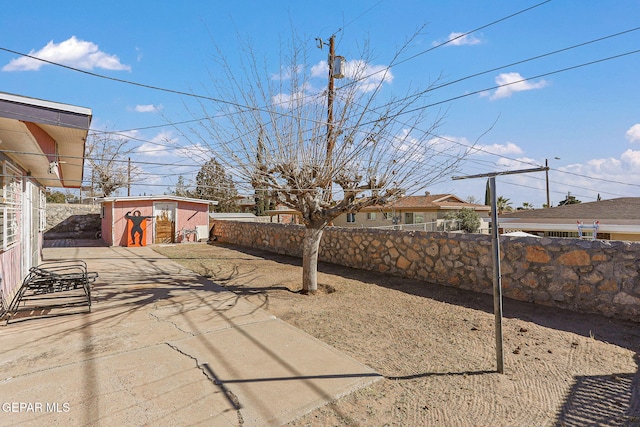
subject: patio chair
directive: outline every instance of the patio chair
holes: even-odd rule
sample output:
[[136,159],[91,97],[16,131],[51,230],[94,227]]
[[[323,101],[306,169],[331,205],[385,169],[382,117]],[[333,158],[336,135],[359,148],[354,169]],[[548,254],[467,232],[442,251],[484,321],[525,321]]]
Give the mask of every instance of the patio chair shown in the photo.
[[97,272],[88,272],[86,264],[83,260],[59,260],[46,262],[30,269],[22,284],[14,296],[6,311],[7,323],[20,311],[33,311],[39,309],[46,309],[87,305],[89,313],[91,309],[91,285],[98,277]]

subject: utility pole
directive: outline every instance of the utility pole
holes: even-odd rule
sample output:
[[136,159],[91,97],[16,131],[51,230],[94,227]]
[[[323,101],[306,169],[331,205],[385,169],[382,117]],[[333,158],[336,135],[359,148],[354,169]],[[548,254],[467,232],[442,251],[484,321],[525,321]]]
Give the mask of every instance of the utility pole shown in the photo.
[[545,159],[545,164],[546,172],[545,170],[546,178],[546,201],[547,199],[546,207],[549,208],[550,208],[550,197],[549,184],[548,165],[548,159]]
[[131,160],[129,156],[128,161],[128,169],[127,188],[127,196],[130,196],[131,184]]
[[[335,34],[330,37],[328,44],[324,42],[321,38],[316,38],[318,48],[322,49],[324,45],[328,45],[329,50],[328,59],[328,66],[327,119],[327,151],[326,164],[328,168],[332,168],[332,153],[335,146],[333,115],[335,90],[334,89],[334,79],[344,77],[343,72],[343,67],[342,62],[344,58],[340,56],[336,57],[335,52]],[[335,73],[336,59],[340,59],[338,74]],[[331,192],[331,184],[329,184],[328,192],[330,201],[332,197]]]
[[[545,159],[545,163],[546,183],[546,198],[547,202],[546,207],[549,208],[551,207],[550,200],[549,180],[549,176],[548,172],[549,170],[548,163],[548,159]],[[555,157],[556,161],[561,159],[559,157]]]
[[327,119],[327,158],[329,162],[331,162],[332,152],[336,142],[333,139],[333,113],[334,91],[334,78],[333,73],[335,57],[335,35],[331,35],[329,42],[328,67],[329,71],[328,78],[328,96]]

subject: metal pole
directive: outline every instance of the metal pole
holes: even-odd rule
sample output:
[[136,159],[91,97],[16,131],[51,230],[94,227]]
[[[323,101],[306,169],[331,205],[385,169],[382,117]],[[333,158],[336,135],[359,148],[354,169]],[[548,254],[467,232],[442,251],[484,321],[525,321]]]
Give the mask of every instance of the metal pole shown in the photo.
[[492,235],[493,267],[494,272],[493,281],[493,295],[494,305],[495,327],[496,355],[498,373],[504,373],[503,344],[502,321],[502,295],[501,280],[500,257],[499,233],[498,226],[497,201],[495,175],[489,178],[491,202],[492,209],[491,213],[492,221]]
[[465,176],[455,176],[451,178],[454,180],[477,178],[488,178],[491,207],[492,231],[493,272],[494,270],[493,285],[494,311],[495,321],[495,336],[496,348],[497,372],[503,374],[504,370],[503,345],[502,318],[502,292],[500,262],[500,254],[497,203],[497,197],[495,177],[505,175],[528,173],[535,172],[548,171],[548,165],[547,167],[508,171],[496,172]]
[[550,208],[550,198],[549,183],[548,164],[548,159],[545,159],[545,164],[546,172],[545,170],[546,178],[546,197],[547,203],[546,207],[549,208]]

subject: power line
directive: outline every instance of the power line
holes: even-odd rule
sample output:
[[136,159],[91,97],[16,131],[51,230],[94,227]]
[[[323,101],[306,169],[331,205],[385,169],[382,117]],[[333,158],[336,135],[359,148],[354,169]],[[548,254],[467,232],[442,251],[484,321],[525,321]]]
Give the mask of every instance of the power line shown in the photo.
[[338,88],[339,89],[343,88],[349,85],[355,84],[359,81],[367,79],[377,74],[385,72],[392,68],[414,59],[417,57],[444,46],[457,40],[463,38],[476,32],[512,18],[550,2],[552,0],[547,0],[499,19],[457,36],[416,54],[410,57],[394,63],[383,69],[370,74],[363,77],[354,82],[351,82]]

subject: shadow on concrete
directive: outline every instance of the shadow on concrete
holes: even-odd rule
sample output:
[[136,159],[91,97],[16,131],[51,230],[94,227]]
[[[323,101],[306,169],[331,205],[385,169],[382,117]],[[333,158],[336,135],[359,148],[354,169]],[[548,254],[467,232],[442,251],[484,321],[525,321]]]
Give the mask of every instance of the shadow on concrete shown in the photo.
[[[640,372],[633,373],[614,373],[607,375],[577,376],[556,417],[557,426],[611,425],[640,426]],[[548,328],[572,333],[585,337],[595,337],[599,340],[631,350],[635,353],[636,366],[640,365],[640,329],[635,322],[605,317],[598,314],[582,313],[503,298],[503,316],[533,323]],[[318,272],[356,280],[445,303],[493,314],[493,295],[430,283],[419,280],[385,275],[375,272],[319,262]],[[238,252],[240,258],[245,254],[265,260],[300,267],[303,262],[300,258],[234,245],[214,243]],[[267,287],[227,286],[237,294],[262,294],[267,298],[269,292],[279,290],[295,291],[282,286]],[[424,373],[407,376],[385,378],[397,380],[408,380],[430,376],[495,374],[496,370],[454,373]],[[230,281],[233,277],[227,277],[221,282]]]

